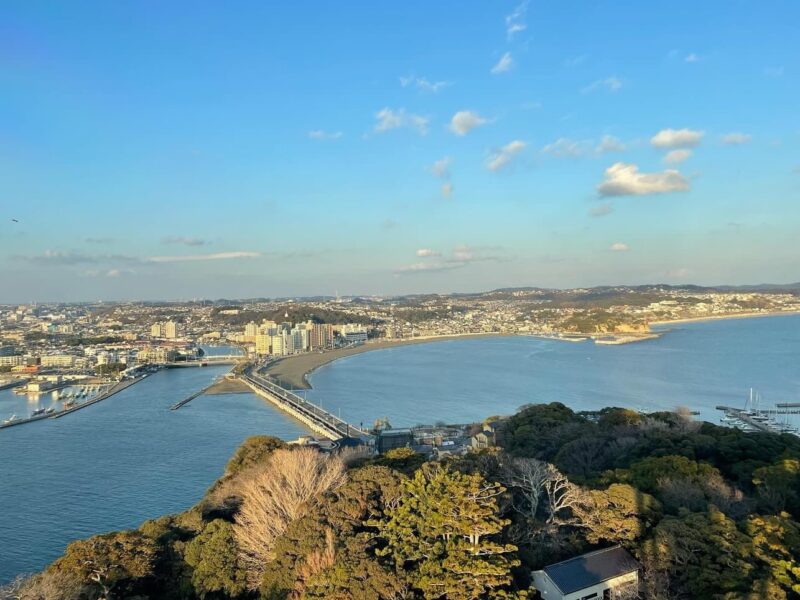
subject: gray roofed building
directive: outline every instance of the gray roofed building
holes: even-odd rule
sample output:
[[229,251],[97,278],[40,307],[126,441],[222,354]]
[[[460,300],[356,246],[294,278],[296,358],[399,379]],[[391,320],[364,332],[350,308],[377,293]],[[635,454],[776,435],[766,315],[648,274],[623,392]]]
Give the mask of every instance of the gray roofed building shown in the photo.
[[562,562],[547,566],[533,573],[534,585],[544,600],[589,600],[609,598],[636,597],[635,593],[638,588],[638,572],[641,566],[628,552],[619,546],[615,546],[582,555]]

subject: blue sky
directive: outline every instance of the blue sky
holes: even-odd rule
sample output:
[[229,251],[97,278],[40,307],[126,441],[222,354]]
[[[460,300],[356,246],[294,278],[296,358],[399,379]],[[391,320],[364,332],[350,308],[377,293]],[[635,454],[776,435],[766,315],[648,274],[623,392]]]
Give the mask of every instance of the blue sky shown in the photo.
[[0,302],[111,299],[160,299],[468,291],[522,285],[563,287],[661,282],[701,284],[800,281],[800,58],[796,37],[800,5],[795,2],[484,1],[466,2],[24,2],[4,2],[0,41]]

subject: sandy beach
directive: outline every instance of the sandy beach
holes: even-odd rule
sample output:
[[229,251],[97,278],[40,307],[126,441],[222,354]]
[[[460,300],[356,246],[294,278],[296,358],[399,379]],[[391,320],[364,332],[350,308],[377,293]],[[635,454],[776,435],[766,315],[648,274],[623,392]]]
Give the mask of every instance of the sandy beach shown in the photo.
[[368,342],[360,346],[327,351],[322,353],[316,352],[292,356],[280,359],[270,364],[266,372],[276,378],[285,386],[295,389],[310,389],[311,385],[308,381],[308,375],[318,368],[340,358],[362,353],[415,344],[430,343],[441,341],[486,337],[498,337],[510,335],[499,333],[487,333],[483,334],[469,334],[421,337],[412,339],[384,340],[373,342]]
[[656,321],[650,322],[650,326],[659,326],[685,323],[711,321],[719,320],[736,319],[763,317],[771,317],[785,315],[795,315],[800,314],[800,311],[769,311],[767,312],[759,312],[737,313],[699,317],[684,318],[680,319],[661,321]]
[[[408,345],[460,339],[519,335],[566,341],[572,340],[548,335],[524,334],[482,333],[478,334],[467,334],[423,337],[408,339],[374,341],[355,347],[332,350],[321,353],[317,352],[291,356],[277,360],[269,365],[265,372],[279,380],[281,384],[292,389],[311,389],[308,377],[317,368],[341,358],[357,354]],[[663,335],[666,331],[656,331],[644,334],[580,334],[600,345],[619,345],[657,339]],[[649,324],[660,326],[693,322],[800,314],[798,311],[775,311],[771,312],[743,313],[652,322]]]

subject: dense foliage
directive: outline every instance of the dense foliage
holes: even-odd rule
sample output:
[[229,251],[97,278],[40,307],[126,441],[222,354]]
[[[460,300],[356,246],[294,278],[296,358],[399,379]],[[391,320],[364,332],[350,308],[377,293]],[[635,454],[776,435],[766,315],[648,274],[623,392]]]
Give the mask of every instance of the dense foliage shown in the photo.
[[744,432],[696,422],[678,413],[641,414],[623,409],[606,409],[597,414],[579,414],[558,403],[528,406],[506,421],[499,430],[498,447],[432,462],[404,448],[376,457],[307,455],[273,438],[259,436],[246,441],[230,461],[225,474],[197,507],[180,514],[146,522],[139,530],[99,536],[70,544],[63,556],[42,573],[18,585],[14,598],[91,599],[95,598],[238,599],[472,599],[538,597],[531,587],[530,571],[589,550],[621,543],[643,565],[641,597],[652,600],[708,598],[723,600],[800,598],[800,437]]

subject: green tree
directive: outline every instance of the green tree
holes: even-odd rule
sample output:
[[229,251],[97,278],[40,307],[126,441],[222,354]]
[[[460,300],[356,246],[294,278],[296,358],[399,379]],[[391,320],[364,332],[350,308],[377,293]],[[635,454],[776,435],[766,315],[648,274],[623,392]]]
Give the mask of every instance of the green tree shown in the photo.
[[800,505],[800,459],[783,459],[772,465],[756,469],[753,474],[753,480],[763,505],[770,510],[777,512],[787,509],[797,515]]
[[494,540],[509,522],[499,517],[496,498],[505,490],[500,484],[486,482],[479,473],[468,475],[453,471],[434,463],[425,463],[403,487],[403,493],[396,505],[387,510],[388,520],[379,525],[380,535],[387,545],[377,554],[387,557],[398,572],[407,576],[411,585],[422,592],[426,599],[467,600],[488,597],[498,598],[504,595],[503,589],[512,582],[511,568],[520,565],[513,554],[517,548]]
[[755,515],[748,518],[744,529],[751,536],[754,549],[755,556],[766,565],[770,578],[786,591],[800,595],[800,525],[791,520],[784,512],[784,516],[767,516]]
[[657,500],[648,494],[644,493],[629,485],[623,484],[612,484],[607,490],[592,490],[586,493],[585,500],[574,510],[586,531],[586,540],[593,544],[603,541],[614,543],[632,542],[643,536],[649,527],[660,520],[660,506]]
[[215,597],[237,597],[247,590],[247,572],[240,563],[238,555],[239,551],[231,523],[217,519],[208,524],[203,531],[185,546],[185,561],[193,568],[191,580],[197,594],[200,598]]
[[53,571],[75,576],[80,581],[96,588],[101,599],[109,599],[116,596],[123,597],[130,595],[130,590],[142,585],[144,580],[152,575],[157,555],[157,545],[152,539],[137,531],[125,531],[112,533],[74,542],[68,545],[64,555],[50,567]]
[[232,476],[257,465],[264,463],[275,450],[282,449],[287,447],[286,443],[278,438],[270,436],[260,435],[247,438],[239,447],[227,464],[225,474],[228,476]]
[[653,536],[644,543],[645,561],[653,571],[662,571],[668,574],[673,591],[691,598],[702,598],[706,599],[721,598],[727,593],[742,594],[750,589],[756,572],[751,541],[749,537],[737,529],[735,522],[711,505],[707,513],[686,513],[679,517],[666,517],[655,527]]

